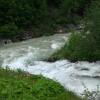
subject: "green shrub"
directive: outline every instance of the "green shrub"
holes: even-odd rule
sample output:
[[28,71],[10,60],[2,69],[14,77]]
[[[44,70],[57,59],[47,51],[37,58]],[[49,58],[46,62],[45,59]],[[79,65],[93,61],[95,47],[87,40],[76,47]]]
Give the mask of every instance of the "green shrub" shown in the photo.
[[[14,23],[15,26],[12,25],[8,27],[10,27],[14,28],[14,32],[13,34],[15,34],[15,30],[17,30],[13,27],[21,28],[19,29],[30,30],[34,32],[32,33],[37,33],[38,35],[36,36],[46,35],[53,33],[57,27],[58,28],[61,25],[65,25],[71,23],[78,23],[79,20],[80,22],[80,17],[84,15],[83,13],[85,9],[84,9],[88,3],[88,1],[84,0],[50,0],[20,0],[20,2],[17,0],[0,0],[0,27],[3,29],[9,25],[9,23]],[[7,36],[2,36],[5,37],[9,37],[10,39],[10,35],[13,35],[12,34],[12,30],[9,29],[9,31],[8,31],[8,28],[6,32]],[[32,29],[29,28],[31,27]],[[9,32],[11,32],[11,34],[10,33]],[[9,36],[8,35],[9,33]]]
[[67,43],[66,44],[63,48],[53,55],[51,58],[51,60],[53,56],[53,59],[65,58],[69,59],[73,61],[82,60],[95,61],[100,60],[100,3],[99,3],[100,1],[98,0],[96,0],[92,2],[91,6],[88,11],[87,14],[87,15],[85,20],[86,22],[84,30],[79,33],[73,33],[69,38],[69,42]]
[[92,41],[89,40],[91,39],[89,39],[87,34],[82,32],[83,33],[72,33],[72,34],[69,39],[68,43],[65,44],[64,47],[63,47],[55,53],[49,58],[49,61],[52,61],[60,59],[68,59],[72,61],[84,61],[88,60],[89,61],[93,61],[100,60],[100,50],[98,49],[94,50],[95,48],[95,46]]
[[73,34],[70,39],[69,42],[68,47],[69,52],[70,50],[71,58],[73,58],[77,60],[86,60],[93,61],[100,60],[100,3],[99,3],[100,1],[98,0],[96,0],[92,2],[91,6],[88,11],[87,13],[86,20],[86,26],[84,32],[80,34],[75,35]]
[[69,40],[68,46],[67,47],[67,51],[69,55],[69,58],[73,60],[90,60],[90,61],[94,59],[93,57],[94,57],[93,51],[92,48],[92,44],[85,34],[84,33],[81,33],[77,34],[72,34],[72,35]]
[[60,18],[59,22],[64,24],[65,23],[75,23],[73,24],[78,23],[79,23],[80,19],[84,16],[84,11],[85,13],[86,8],[89,8],[87,6],[89,2],[90,1],[84,0],[63,0],[61,5],[60,8],[60,16],[59,20]]
[[14,24],[10,23],[12,24],[6,24],[0,27],[0,37],[8,39],[6,38],[12,38],[16,37],[16,36],[19,31],[18,27]]
[[95,0],[95,2],[94,0],[90,8],[86,18],[87,24],[86,22],[86,27],[85,31],[89,30],[90,31],[90,35],[89,33],[88,36],[89,39],[92,43],[94,51],[100,51],[100,1],[99,0]]

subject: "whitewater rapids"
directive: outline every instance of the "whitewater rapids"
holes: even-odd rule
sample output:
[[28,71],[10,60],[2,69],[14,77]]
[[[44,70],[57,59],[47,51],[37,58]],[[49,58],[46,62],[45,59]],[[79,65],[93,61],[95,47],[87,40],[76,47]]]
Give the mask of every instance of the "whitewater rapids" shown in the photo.
[[38,38],[32,39],[25,41],[17,43],[14,43],[6,45],[0,47],[0,66],[3,67],[7,67],[14,70],[19,69],[26,71],[32,74],[39,75],[41,74],[42,75],[53,80],[58,82],[66,88],[80,95],[83,93],[86,88],[88,88],[89,91],[96,91],[98,85],[100,85],[100,63],[99,61],[94,63],[84,62],[80,62],[72,63],[67,60],[60,60],[52,63],[43,61],[42,60],[49,57],[50,56],[57,50],[61,48],[67,41],[69,36],[69,34],[56,34],[56,35],[45,37]]

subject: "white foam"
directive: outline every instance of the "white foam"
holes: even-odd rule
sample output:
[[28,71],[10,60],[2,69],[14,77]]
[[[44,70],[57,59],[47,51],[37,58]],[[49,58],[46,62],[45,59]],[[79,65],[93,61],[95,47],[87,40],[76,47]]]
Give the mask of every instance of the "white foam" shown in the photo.
[[[32,74],[40,75],[41,74],[46,77],[54,80],[57,81],[62,84],[65,88],[70,90],[73,91],[79,95],[83,93],[86,86],[90,91],[95,91],[97,87],[100,83],[100,79],[98,78],[93,78],[95,75],[99,77],[100,75],[100,73],[96,73],[100,68],[100,63],[98,62],[94,63],[84,62],[72,63],[66,60],[61,60],[63,61],[58,61],[54,63],[49,63],[41,61],[34,61],[34,64],[31,66],[26,66],[28,67],[23,66],[24,65],[24,62],[23,64],[22,63],[21,61],[20,65],[19,63],[13,63],[8,65],[8,63],[7,66],[8,66],[12,69],[16,69],[19,68]],[[83,69],[81,68],[88,68],[88,70]],[[22,66],[18,67],[16,66],[20,66],[21,63],[22,65]],[[11,67],[12,66],[14,67]]]
[[62,44],[60,43],[53,43],[51,46],[52,49],[58,49],[62,47]]
[[[52,63],[49,63],[41,61],[37,61],[48,57],[55,52],[56,49],[61,47],[67,41],[64,41],[69,39],[64,37],[68,35],[62,34],[58,34],[60,35],[55,35],[53,36],[40,38],[34,39],[20,43],[13,44],[0,48],[0,66],[5,67],[7,66],[8,67],[13,70],[21,68],[19,69],[23,70],[29,72],[29,73],[38,75],[41,74],[46,77],[54,80],[59,82],[61,84],[67,89],[69,89],[80,95],[84,90],[85,89],[84,86],[88,88],[91,92],[92,91],[96,90],[98,84],[99,86],[100,82],[100,62],[91,63],[87,62],[82,62],[72,63],[67,60],[63,60]],[[44,42],[45,41],[47,42]]]

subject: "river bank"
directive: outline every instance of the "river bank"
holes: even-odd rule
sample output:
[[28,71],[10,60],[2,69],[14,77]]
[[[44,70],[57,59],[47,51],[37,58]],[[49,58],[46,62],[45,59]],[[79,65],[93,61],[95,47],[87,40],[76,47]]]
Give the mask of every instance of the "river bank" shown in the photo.
[[49,79],[45,78],[42,76],[33,75],[26,72],[24,72],[20,70],[12,71],[8,69],[4,69],[0,68],[0,99],[7,100],[23,100],[21,99],[26,100],[62,100],[60,99],[64,100],[68,99],[73,100],[82,100],[73,93],[69,91],[66,91],[60,84]]
[[70,90],[79,95],[83,94],[87,87],[91,92],[97,90],[97,85],[99,85],[100,83],[100,71],[99,73],[100,66],[100,62],[95,62],[91,63],[87,62],[77,62],[73,63],[67,60],[62,60],[54,62],[49,62],[41,61],[49,57],[55,52],[63,46],[68,39],[69,35],[70,34],[56,34],[52,36],[45,36],[40,38],[32,39],[25,41],[17,43],[13,43],[5,45],[1,47],[0,48],[0,66],[4,68],[6,67],[11,69],[14,70],[20,69],[24,71],[28,72],[32,74],[39,75],[41,74],[46,77],[58,82],[65,87],[65,88]]
[[84,26],[81,24],[77,25],[71,24],[67,24],[69,25],[61,26],[57,27],[53,32],[52,30],[52,33],[47,32],[47,33],[34,32],[30,29],[25,29],[27,30],[22,32],[22,34],[21,32],[19,36],[16,35],[15,38],[11,38],[13,39],[7,38],[8,39],[4,38],[0,38],[0,45],[5,45],[6,44],[19,42],[24,41],[31,39],[37,38],[45,36],[51,36],[55,34],[63,34],[70,33],[74,31],[78,31],[82,30]]

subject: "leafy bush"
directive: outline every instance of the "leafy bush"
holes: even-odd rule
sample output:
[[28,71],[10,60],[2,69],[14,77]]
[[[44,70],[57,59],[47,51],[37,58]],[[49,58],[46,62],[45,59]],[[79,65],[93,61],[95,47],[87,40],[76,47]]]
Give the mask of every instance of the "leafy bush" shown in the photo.
[[91,6],[88,11],[90,11],[87,14],[86,19],[86,23],[85,27],[83,31],[79,33],[73,33],[69,38],[69,42],[65,44],[65,46],[51,57],[51,60],[53,56],[53,59],[65,58],[69,59],[73,61],[82,60],[95,61],[100,60],[100,3],[99,3],[100,1],[98,0],[96,0],[92,2]]
[[85,35],[84,36],[82,32],[82,34],[80,33],[72,33],[70,37],[69,38],[68,44],[67,42],[64,46],[65,47],[63,47],[50,57],[51,61],[53,58],[54,60],[61,59],[66,59],[66,58],[72,61],[85,60],[89,60],[90,61],[96,59],[93,57],[95,57],[92,51],[92,46],[91,42],[87,39]]
[[90,38],[89,40],[88,35],[85,34],[87,33],[83,33],[83,32],[81,33],[72,33],[72,34],[69,39],[68,43],[65,44],[64,47],[63,47],[51,56],[48,60],[49,61],[54,61],[60,59],[68,59],[72,61],[87,61],[85,60],[91,61],[95,61],[100,60],[100,49],[98,49],[97,50],[96,45],[95,46],[91,40],[90,42]]
[[93,1],[92,5],[89,10],[89,14],[88,12],[86,19],[87,23],[86,22],[86,27],[85,31],[89,30],[90,32],[90,34],[88,34],[88,37],[91,42],[92,42],[92,46],[94,51],[100,52],[100,1],[98,0],[94,0],[96,1]]
[[6,38],[12,38],[16,37],[16,36],[19,31],[18,27],[14,24],[10,23],[12,24],[6,24],[0,27],[0,37],[8,39]]
[[75,33],[77,34],[72,34],[72,36],[71,36],[67,47],[67,51],[69,55],[69,57],[68,58],[72,60],[76,60],[74,61],[79,60],[89,60],[90,61],[95,60],[95,56],[93,52],[93,48],[92,50],[93,46],[91,45],[93,45],[87,37],[87,35],[83,33],[78,33],[80,34]]
[[[18,27],[16,28],[24,30],[28,29],[33,31],[35,33],[37,32],[38,35],[36,36],[43,35],[49,35],[45,33],[47,33],[51,34],[57,27],[57,26],[70,23],[77,23],[79,16],[83,16],[84,9],[88,3],[88,1],[84,0],[51,0],[20,0],[20,2],[17,0],[0,0],[0,29],[5,29],[5,25],[7,28],[9,24],[10,23],[14,23],[15,26],[12,25],[8,27]],[[6,31],[7,37],[11,38],[10,36],[11,35],[12,35],[12,32],[13,31],[9,29],[9,31],[8,30]],[[79,13],[83,12],[82,13],[82,14]],[[29,28],[31,27],[32,29]],[[15,30],[14,33],[15,35]],[[9,33],[11,31],[11,33]],[[76,17],[73,17],[74,16]],[[5,36],[6,38],[6,35]]]
[[85,13],[86,8],[89,8],[87,6],[89,2],[90,1],[84,0],[63,0],[61,5],[60,8],[60,22],[63,23],[74,23],[74,24],[79,22],[80,18],[82,18],[84,15],[84,11]]

